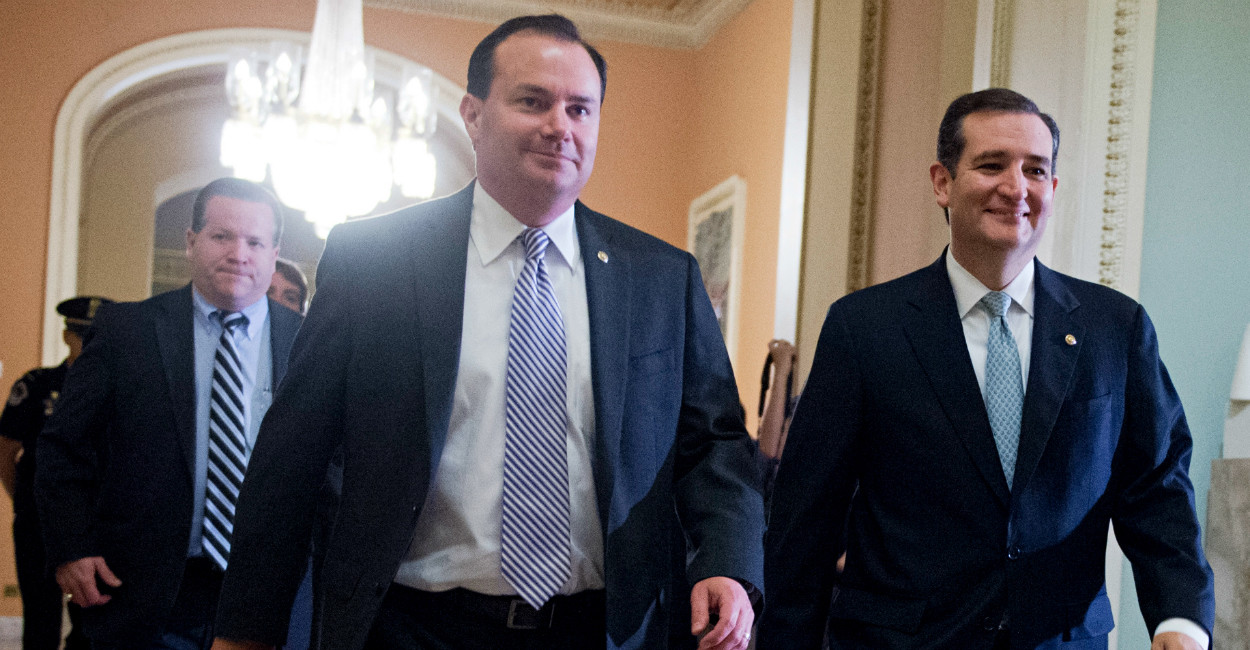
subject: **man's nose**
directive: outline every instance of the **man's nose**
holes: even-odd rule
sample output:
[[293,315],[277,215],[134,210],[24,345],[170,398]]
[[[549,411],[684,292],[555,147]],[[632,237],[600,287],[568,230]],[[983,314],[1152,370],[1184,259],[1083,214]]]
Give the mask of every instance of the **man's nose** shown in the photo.
[[998,191],[1008,198],[1014,201],[1022,201],[1027,195],[1028,180],[1025,176],[1023,170],[1016,168],[1012,168],[1007,171],[1002,178],[998,186]]
[[555,106],[548,113],[543,125],[543,136],[558,140],[563,140],[570,132],[571,121],[569,117],[562,106]]

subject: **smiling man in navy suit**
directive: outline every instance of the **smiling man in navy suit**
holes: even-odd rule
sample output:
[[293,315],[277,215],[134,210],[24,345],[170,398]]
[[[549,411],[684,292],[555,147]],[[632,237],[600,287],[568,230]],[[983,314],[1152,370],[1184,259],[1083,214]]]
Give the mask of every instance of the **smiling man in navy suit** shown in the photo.
[[[1133,567],[1142,611],[1154,637],[1154,650],[1208,648],[1213,615],[1213,577],[1201,550],[1188,467],[1192,443],[1179,400],[1160,359],[1154,330],[1141,305],[1110,289],[1056,273],[1033,258],[1052,210],[1059,131],[1053,120],[1027,98],[1006,89],[991,89],[959,97],[950,105],[939,130],[938,161],[929,168],[938,204],[948,211],[951,246],[937,262],[908,276],[849,295],[831,306],[820,337],[812,370],[794,418],[774,490],[765,562],[770,601],[761,623],[760,648],[819,648],[825,635],[833,648],[956,648],[961,649],[1106,648],[1113,618],[1103,576],[1109,522]],[[845,569],[839,576],[834,563],[845,549]]]
[[473,52],[460,111],[476,152],[477,182],[449,197],[334,229],[317,271],[318,290],[293,352],[291,370],[265,422],[240,501],[230,570],[223,588],[216,648],[263,647],[279,644],[318,509],[316,493],[335,450],[342,449],[342,487],[326,540],[316,545],[315,648],[655,648],[695,646],[728,650],[746,648],[762,581],[762,501],[729,361],[695,262],[690,255],[589,209],[577,200],[593,169],[605,79],[604,60],[563,16],[528,16],[507,21]]

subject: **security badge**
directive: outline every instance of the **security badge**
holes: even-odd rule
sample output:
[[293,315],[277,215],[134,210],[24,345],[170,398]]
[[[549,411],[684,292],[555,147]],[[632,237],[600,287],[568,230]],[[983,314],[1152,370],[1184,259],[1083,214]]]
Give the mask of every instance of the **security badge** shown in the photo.
[[14,384],[8,400],[8,406],[19,406],[29,395],[29,389],[24,380],[21,380]]

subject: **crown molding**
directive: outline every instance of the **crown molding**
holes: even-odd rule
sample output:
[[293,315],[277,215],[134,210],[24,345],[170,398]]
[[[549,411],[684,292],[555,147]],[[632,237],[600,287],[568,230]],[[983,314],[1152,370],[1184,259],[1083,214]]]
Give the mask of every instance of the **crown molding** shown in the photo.
[[366,0],[366,4],[372,7],[493,23],[498,23],[518,15],[557,12],[573,20],[588,39],[606,39],[660,47],[680,49],[697,49],[706,44],[719,28],[750,4],[751,0],[676,0],[668,9],[642,2],[599,0],[551,0],[544,2],[521,0]]

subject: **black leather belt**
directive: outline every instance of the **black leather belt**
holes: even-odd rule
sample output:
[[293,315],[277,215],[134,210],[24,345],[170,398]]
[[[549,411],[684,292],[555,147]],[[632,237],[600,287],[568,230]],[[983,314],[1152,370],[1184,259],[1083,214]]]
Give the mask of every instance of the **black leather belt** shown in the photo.
[[460,612],[484,623],[515,630],[559,629],[584,626],[590,621],[603,620],[606,606],[605,592],[601,590],[589,590],[566,596],[560,595],[554,596],[539,609],[535,609],[518,596],[489,596],[461,588],[440,592],[430,592],[413,589],[396,583],[391,585],[391,595],[409,601],[416,607],[429,607]]

